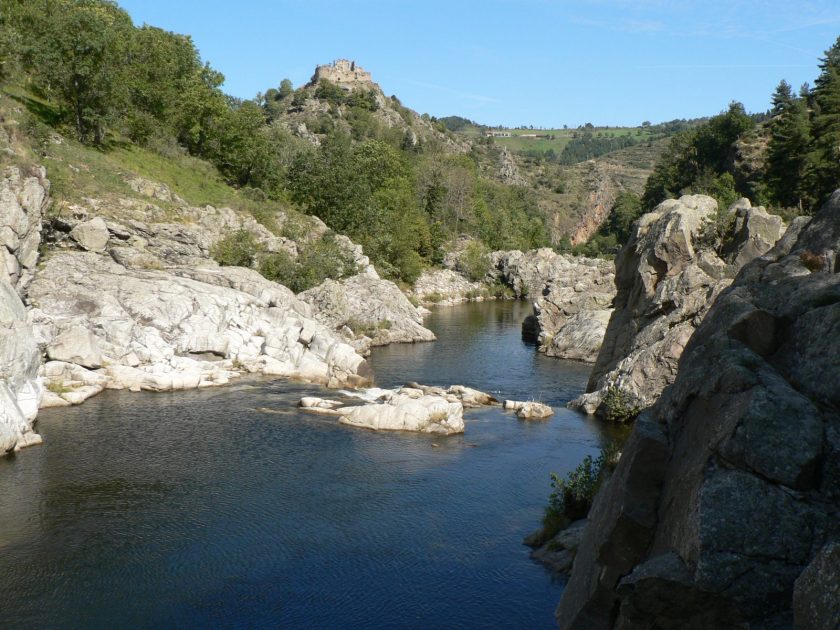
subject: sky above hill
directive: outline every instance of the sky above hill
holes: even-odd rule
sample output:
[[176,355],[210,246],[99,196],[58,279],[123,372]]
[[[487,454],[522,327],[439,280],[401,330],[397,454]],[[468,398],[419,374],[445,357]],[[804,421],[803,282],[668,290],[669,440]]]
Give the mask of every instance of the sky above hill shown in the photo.
[[711,115],[723,110],[732,99],[743,102],[749,111],[766,111],[773,89],[783,77],[796,87],[818,76],[818,60],[840,34],[840,1],[828,0],[384,0],[118,0],[138,25],[145,23],[192,36],[203,57],[226,76],[225,91],[238,97],[252,97],[290,77],[296,87],[308,81],[316,65],[338,58],[351,58],[371,73],[387,95],[395,94],[410,108],[439,117],[456,114],[490,125],[559,127],[564,124],[629,125]]

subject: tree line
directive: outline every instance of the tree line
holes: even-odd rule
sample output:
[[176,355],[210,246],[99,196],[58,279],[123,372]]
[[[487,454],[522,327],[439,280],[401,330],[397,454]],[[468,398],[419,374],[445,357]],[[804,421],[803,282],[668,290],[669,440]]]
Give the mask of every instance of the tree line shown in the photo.
[[[783,79],[772,94],[772,109],[765,115],[748,115],[740,103],[732,103],[727,110],[698,127],[683,131],[674,136],[647,182],[643,197],[643,208],[647,211],[664,199],[689,192],[710,194],[726,205],[741,195],[761,204],[770,206],[786,215],[809,214],[816,210],[840,184],[840,37],[819,62],[820,73],[812,87],[805,83],[797,92]],[[751,137],[766,145],[766,150],[761,151],[758,167],[748,171],[738,168],[736,143]]]

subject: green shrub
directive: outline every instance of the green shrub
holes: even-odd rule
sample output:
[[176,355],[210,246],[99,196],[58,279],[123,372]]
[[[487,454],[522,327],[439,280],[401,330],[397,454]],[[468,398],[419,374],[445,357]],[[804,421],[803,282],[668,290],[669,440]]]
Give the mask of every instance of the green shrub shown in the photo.
[[438,303],[444,301],[444,296],[438,292],[434,292],[427,295],[425,299],[429,302],[434,303]]
[[515,298],[514,291],[510,287],[499,282],[496,282],[489,287],[489,293],[497,299],[502,299],[509,300]]
[[347,326],[352,330],[354,334],[358,336],[363,335],[370,337],[374,337],[381,330],[390,330],[393,324],[392,324],[391,320],[385,319],[375,322],[366,322],[362,320],[354,318],[347,322]]
[[465,249],[461,257],[461,266],[468,278],[472,281],[477,282],[483,279],[490,269],[489,249],[481,241],[471,241]]
[[239,230],[220,240],[211,249],[211,255],[221,266],[231,266],[252,267],[260,250],[259,246],[253,234],[245,230]]
[[598,490],[618,464],[619,452],[616,444],[610,444],[601,450],[599,457],[595,459],[587,455],[576,469],[568,474],[564,480],[555,473],[551,474],[552,491],[543,517],[544,537],[548,539],[570,523],[587,516]]
[[315,287],[329,278],[337,280],[353,275],[358,272],[351,255],[343,250],[332,234],[327,234],[319,240],[306,246],[296,260],[287,252],[277,252],[264,256],[260,263],[260,272],[264,277],[284,285],[296,293]]
[[642,410],[636,403],[632,395],[619,388],[617,385],[610,385],[606,390],[602,403],[604,417],[609,421],[621,423],[629,422],[635,419]]

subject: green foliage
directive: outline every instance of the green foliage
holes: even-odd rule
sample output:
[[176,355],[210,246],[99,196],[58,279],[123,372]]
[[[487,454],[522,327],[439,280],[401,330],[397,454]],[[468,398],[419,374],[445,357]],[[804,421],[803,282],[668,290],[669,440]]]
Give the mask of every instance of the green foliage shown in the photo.
[[624,423],[633,421],[640,413],[641,409],[636,403],[632,395],[626,392],[616,385],[610,385],[606,390],[602,403],[602,411],[606,419],[611,422]]
[[801,211],[806,207],[811,207],[815,202],[808,170],[808,158],[809,146],[812,141],[807,102],[807,95],[797,98],[791,95],[789,86],[783,81],[778,88],[773,100],[776,116],[770,124],[771,136],[768,149],[767,168],[767,184],[774,202],[784,207],[797,207]]
[[614,151],[636,145],[641,141],[638,137],[629,135],[618,136],[596,137],[590,132],[586,132],[577,138],[573,138],[563,149],[561,153],[556,157],[546,155],[552,161],[556,161],[562,164],[569,165],[595,158]]
[[711,119],[698,127],[681,132],[674,136],[647,181],[642,201],[643,208],[648,212],[663,200],[687,193],[705,193],[714,192],[712,187],[720,183],[715,181],[717,176],[727,172],[732,146],[739,136],[756,125],[753,119],[747,115],[741,103],[732,103],[727,111]]
[[353,318],[345,324],[353,331],[354,335],[359,336],[363,335],[373,338],[381,331],[386,330],[390,330],[393,324],[390,320],[386,319],[380,320],[376,322],[371,322]]
[[489,248],[479,241],[471,241],[466,247],[462,254],[460,261],[461,266],[469,279],[474,282],[478,282],[484,279],[490,269]]
[[352,256],[343,250],[332,234],[327,234],[319,240],[304,247],[296,260],[288,252],[277,252],[266,255],[260,260],[259,271],[266,278],[282,284],[297,293],[319,285],[329,278],[337,280],[353,275],[358,272]]
[[252,267],[255,262],[260,251],[260,247],[252,233],[245,230],[238,230],[217,242],[211,249],[211,255],[221,266],[231,266]]
[[616,444],[611,444],[604,448],[596,460],[589,455],[564,479],[555,473],[550,474],[552,490],[543,518],[543,525],[546,531],[544,538],[550,538],[558,531],[573,521],[586,517],[598,491],[617,465],[619,454]]
[[814,207],[825,201],[840,181],[840,36],[837,40],[826,53],[820,64],[821,73],[816,80],[812,96],[813,113],[811,119],[813,139],[808,157],[808,167],[813,177],[813,185],[815,201]]

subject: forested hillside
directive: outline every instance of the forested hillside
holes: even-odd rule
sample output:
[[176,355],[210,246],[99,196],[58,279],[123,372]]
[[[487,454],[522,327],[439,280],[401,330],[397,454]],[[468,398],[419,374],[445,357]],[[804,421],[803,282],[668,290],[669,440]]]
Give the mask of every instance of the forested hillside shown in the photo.
[[457,138],[443,126],[404,107],[396,97],[386,97],[375,83],[348,88],[322,80],[295,89],[287,79],[252,99],[236,99],[222,92],[223,76],[201,58],[191,38],[149,26],[135,27],[127,13],[108,0],[1,0],[0,59],[4,92],[26,107],[28,114],[24,128],[46,159],[54,149],[48,138],[57,131],[70,143],[94,148],[104,155],[134,150],[145,151],[183,165],[185,155],[209,163],[250,207],[273,204],[317,215],[332,228],[358,241],[383,273],[393,278],[412,282],[423,266],[441,261],[445,242],[465,233],[481,240],[490,248],[531,248],[549,244],[546,216],[540,211],[535,193],[526,187],[508,185],[483,174],[471,144]]

